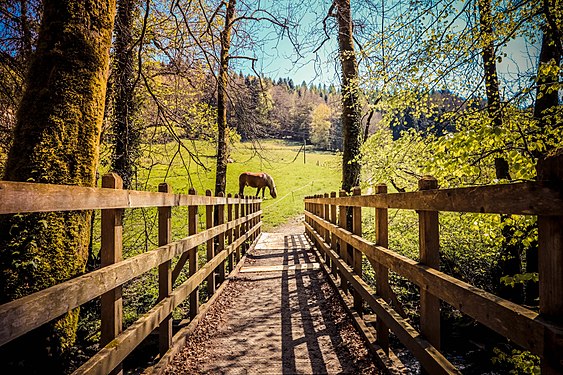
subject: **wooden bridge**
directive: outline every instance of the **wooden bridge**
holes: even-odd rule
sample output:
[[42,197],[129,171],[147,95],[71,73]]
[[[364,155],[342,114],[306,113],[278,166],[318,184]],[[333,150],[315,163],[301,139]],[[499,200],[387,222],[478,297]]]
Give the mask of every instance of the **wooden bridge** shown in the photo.
[[[158,331],[160,360],[145,372],[180,372],[166,367],[182,360],[182,347],[218,301],[218,314],[237,302],[249,311],[222,319],[240,322],[256,318],[254,311],[265,321],[263,325],[234,324],[242,330],[224,334],[220,345],[241,353],[218,351],[220,355],[211,362],[215,367],[200,368],[201,372],[224,373],[222,366],[252,373],[308,373],[355,372],[342,361],[342,342],[330,335],[338,335],[321,302],[318,310],[302,295],[316,295],[324,282],[328,282],[355,326],[370,354],[384,372],[402,372],[389,341],[390,331],[406,346],[427,372],[433,374],[460,373],[440,351],[440,338],[448,334],[440,331],[440,303],[446,303],[541,358],[542,374],[563,374],[563,171],[561,157],[544,161],[537,171],[539,181],[454,189],[438,189],[436,180],[428,177],[421,179],[418,192],[388,193],[385,185],[378,185],[374,195],[362,195],[358,188],[352,196],[333,193],[305,198],[304,232],[281,235],[261,234],[261,199],[247,197],[222,197],[175,194],[169,185],[161,183],[158,193],[120,190],[120,178],[113,174],[103,176],[103,189],[8,182],[0,182],[0,214],[55,211],[102,209],[101,246],[102,268],[0,306],[0,345],[4,345],[91,300],[101,298],[101,329],[100,350],[76,370],[75,374],[120,372],[123,362],[146,337]],[[538,312],[495,296],[439,271],[439,211],[531,215],[538,217],[540,307]],[[158,206],[158,248],[127,259],[122,259],[122,209]],[[122,329],[122,284],[158,267],[159,299],[153,308],[126,329]],[[388,213],[389,208],[418,211],[420,256],[418,262],[400,255],[388,248]],[[387,279],[391,270],[420,287],[420,333],[404,317]],[[188,206],[189,232],[187,238],[171,242],[171,212],[177,206]],[[376,243],[362,238],[362,207],[374,208],[376,213]],[[189,318],[186,325],[173,335],[172,311],[185,301],[189,301]],[[253,283],[252,294],[239,289],[239,296],[229,302],[221,302],[222,295],[236,295],[228,291],[231,281]],[[362,259],[368,259],[376,274],[375,288],[362,279]],[[205,304],[200,304],[198,289],[205,280],[209,299]],[[204,212],[206,229],[198,232],[199,206]],[[189,278],[181,283],[176,282],[181,270],[187,266]],[[303,361],[305,353],[317,353],[318,361]],[[268,353],[243,353],[262,345]],[[254,344],[249,346],[236,338],[254,338]],[[198,256],[199,246],[205,246],[205,261]],[[320,331],[313,319],[321,319],[325,327]],[[300,327],[300,334],[292,334],[291,326]],[[302,317],[294,322],[293,312]]]

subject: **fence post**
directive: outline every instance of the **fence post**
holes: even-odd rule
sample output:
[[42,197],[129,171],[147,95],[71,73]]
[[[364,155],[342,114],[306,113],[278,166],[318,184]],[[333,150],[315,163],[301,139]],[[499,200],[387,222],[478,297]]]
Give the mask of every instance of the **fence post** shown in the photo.
[[[210,299],[215,292],[215,270],[213,270],[207,278],[207,290]],[[213,219],[213,205],[205,205],[206,215],[206,229],[210,229],[214,226]],[[214,247],[214,238],[210,238],[207,242],[206,247],[206,259],[208,263],[213,258],[215,254]],[[212,195],[211,190],[207,189],[206,192],[206,196],[211,197]]]
[[[352,232],[360,237],[362,234],[362,222],[361,207],[352,207]],[[354,248],[352,251],[352,266],[354,271],[357,275],[361,277],[362,273],[362,261],[363,253],[359,250]],[[358,293],[354,291],[353,295],[354,299],[354,307],[360,316],[363,312],[363,301],[361,297]],[[353,191],[353,195],[357,196],[361,195],[361,191],[360,187],[354,187]]]
[[[241,207],[240,202],[240,198],[238,194],[235,194],[235,201],[234,208],[235,220],[238,220],[240,217]],[[234,231],[234,239],[235,241],[239,239],[240,237],[241,230],[241,226],[240,225],[236,225]],[[238,263],[241,258],[241,254],[240,247],[239,245],[236,249],[236,263]]]
[[[439,224],[437,211],[422,211],[418,211],[419,219],[419,240],[420,262],[432,268],[439,269]],[[421,330],[423,334],[436,349],[440,349],[440,300],[421,288],[420,293],[420,320]],[[436,179],[431,176],[425,176],[418,181],[419,190],[426,190],[437,189],[438,185]]]
[[[122,209],[106,209],[101,211],[101,265],[102,267],[117,263],[122,260]],[[112,290],[105,293],[101,296],[101,328],[100,347],[104,347],[114,339],[122,330],[122,286],[118,286]],[[115,173],[107,173],[102,178],[102,188],[123,189],[123,182],[120,176]],[[120,363],[111,373],[116,374],[122,373],[122,366]]]
[[[313,215],[317,216],[319,213],[319,205],[316,203],[312,203],[312,207],[311,208],[313,211]],[[317,220],[313,219],[313,223],[312,221],[314,231],[317,232],[319,231],[319,227],[317,224]],[[316,194],[312,196],[314,197],[312,198],[316,198],[320,197]]]
[[[309,211],[309,203],[305,201],[304,204],[304,209],[306,213]],[[309,236],[309,234],[306,225],[305,227],[305,234],[308,238]],[[304,221],[305,223],[309,223],[309,221],[307,215],[305,215]],[[305,200],[309,198],[308,196],[305,196]]]
[[[257,210],[260,211],[261,211],[261,206],[262,202],[260,201],[258,202],[257,203]],[[257,219],[257,221],[259,224],[262,220],[262,214],[260,214]],[[257,232],[257,234],[258,236],[261,232],[261,228],[263,227],[260,227]]]
[[[245,205],[245,227],[244,234],[248,234],[250,227],[249,219],[248,219],[250,212],[250,208],[249,197],[251,196],[245,196],[244,207]],[[248,249],[248,238],[244,243],[244,253],[246,253]]]
[[[308,204],[308,211],[311,213],[313,213],[313,205],[310,201]],[[310,219],[309,217],[308,222],[311,226],[312,228],[313,226],[313,222],[311,218]],[[314,196],[309,196],[309,199],[312,199],[313,197]]]
[[[376,232],[376,244],[383,247],[388,248],[388,212],[387,208],[376,208],[375,212]],[[376,291],[384,300],[389,301],[390,297],[389,288],[390,288],[388,278],[389,274],[388,269],[379,263],[376,263]],[[389,354],[389,329],[383,322],[381,319],[377,319],[376,324],[377,339],[378,343],[387,354]],[[384,184],[380,184],[376,186],[376,194],[387,194],[387,186]]]
[[[322,205],[322,219],[326,221],[328,221],[330,215],[328,202]],[[330,246],[330,231],[327,229],[323,229],[324,236],[324,242]],[[330,267],[331,263],[330,257],[328,253],[329,252],[323,252],[325,261],[328,267]],[[324,193],[323,198],[328,198],[329,194],[328,193]]]
[[[538,234],[539,292],[540,316],[557,327],[559,332],[563,331],[563,216],[540,216],[538,218]],[[563,336],[547,329],[544,340],[544,351],[541,362],[541,374],[563,374]],[[537,170],[538,180],[546,182],[553,188],[561,190],[563,178],[563,148],[552,152],[544,159],[538,162]]]
[[[254,214],[255,212],[255,203],[254,201],[255,197],[253,196],[250,197],[249,208],[250,214]],[[250,230],[254,227],[256,218],[254,218],[250,220],[249,225],[249,230]],[[252,243],[254,242],[255,237],[256,233],[254,232],[253,232],[250,238]]]
[[[160,247],[171,242],[171,207],[158,207],[158,243]],[[158,269],[159,279],[159,291],[158,302],[170,295],[172,291],[172,276],[171,259],[159,265]],[[170,313],[162,322],[159,327],[159,351],[161,357],[168,351],[172,344],[172,321]],[[158,188],[159,192],[166,193],[172,193],[172,187],[167,183],[161,183]]]
[[[246,227],[246,219],[247,211],[246,200],[246,196],[243,195],[243,196],[239,198],[243,201],[241,202],[240,207],[240,211],[241,209],[240,217],[245,219],[239,228],[240,228],[239,238],[244,236],[245,235],[247,230]],[[241,253],[242,256],[246,253],[245,244],[247,242],[243,242],[240,247]]]
[[[189,225],[189,235],[197,234],[198,218],[198,205],[188,205]],[[190,277],[196,273],[198,269],[198,246],[196,246],[188,251],[189,274]],[[196,317],[199,311],[199,288],[197,288],[190,293],[190,318],[192,319]],[[189,195],[196,195],[196,190],[193,188],[189,188]]]
[[[323,206],[323,219],[328,222],[330,213],[329,212],[329,206],[326,202]],[[324,239],[327,244],[330,244],[330,232],[327,228],[323,230],[324,234]],[[327,262],[330,262],[330,257],[326,253],[326,258]],[[329,198],[329,194],[328,193],[324,193],[324,198]]]
[[[323,217],[323,213],[324,207],[322,203],[318,203],[317,206],[317,216],[322,219]],[[317,231],[321,239],[324,240],[324,230],[320,224],[320,223],[317,222]],[[317,198],[323,198],[323,194],[319,194],[318,196],[317,194]]]
[[[225,204],[217,204],[217,225],[221,225],[224,224]],[[221,232],[218,236],[218,243],[216,253],[221,253],[225,248],[225,232]],[[225,260],[219,265],[218,276],[218,282],[223,283],[225,279]],[[224,195],[221,191],[217,196],[218,197],[223,199]]]
[[[330,204],[330,221],[332,224],[336,224],[337,213],[336,210],[336,205],[332,204],[331,206]],[[338,237],[333,232],[331,235],[330,246],[331,244],[331,249],[335,251],[337,250],[337,243]],[[332,274],[336,276],[337,274],[337,267],[335,263],[331,261],[331,270]],[[336,198],[336,192],[331,192],[330,195],[331,198]]]
[[[347,226],[347,207],[342,204],[339,208],[339,226],[344,229],[348,229]],[[349,263],[348,259],[348,255],[347,244],[343,239],[340,239],[340,256],[345,263]],[[341,277],[341,288],[346,292],[348,288],[345,278]],[[339,190],[339,197],[344,197],[348,194],[343,190]]]
[[[232,194],[228,192],[227,199],[227,220],[230,226],[233,219],[233,213]],[[233,271],[234,267],[234,252],[231,252],[228,257],[228,269],[229,273]],[[233,242],[233,230],[232,228],[227,231],[227,241],[230,246]]]

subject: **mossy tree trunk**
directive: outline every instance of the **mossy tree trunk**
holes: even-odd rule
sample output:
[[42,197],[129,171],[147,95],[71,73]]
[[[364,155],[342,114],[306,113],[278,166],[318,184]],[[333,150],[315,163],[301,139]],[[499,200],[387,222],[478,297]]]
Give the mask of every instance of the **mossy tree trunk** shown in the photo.
[[221,193],[225,193],[226,187],[227,161],[227,102],[227,88],[229,61],[229,54],[233,24],[235,14],[236,0],[229,0],[226,6],[224,30],[221,33],[221,47],[219,73],[217,79],[218,86],[217,97],[217,105],[218,115],[217,120],[218,128],[217,151],[216,184],[215,187],[215,195]]
[[359,99],[358,66],[354,50],[353,31],[350,4],[350,0],[336,0],[337,19],[339,31],[338,36],[340,58],[342,74],[342,116],[343,142],[342,189],[348,192],[354,187],[359,185],[360,179],[360,163],[355,159],[359,156],[361,143],[361,117]]
[[[115,0],[45,0],[43,17],[38,37],[37,48],[29,69],[26,88],[18,111],[13,144],[9,153],[4,176],[4,180],[87,186],[93,186],[98,163],[99,145],[108,70],[109,52],[115,12]],[[87,256],[91,212],[78,212],[27,214],[2,217],[0,221],[0,303],[16,299],[73,277],[83,272]],[[73,344],[79,312],[75,311],[32,333],[35,337],[26,341],[25,357],[31,365],[41,366],[39,371],[48,372],[48,366],[61,365],[60,357]],[[37,356],[44,356],[53,360],[46,364]]]

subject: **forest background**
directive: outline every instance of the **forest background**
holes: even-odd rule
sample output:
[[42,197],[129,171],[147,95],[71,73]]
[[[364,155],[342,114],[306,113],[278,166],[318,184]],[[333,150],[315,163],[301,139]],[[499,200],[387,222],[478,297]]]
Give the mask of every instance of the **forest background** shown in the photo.
[[[317,193],[360,185],[366,192],[374,185],[385,181],[396,191],[415,191],[419,177],[431,173],[443,188],[535,179],[535,163],[562,143],[561,100],[562,11],[560,1],[473,0],[469,1],[335,1],[331,3],[308,1],[196,1],[118,0],[110,56],[110,66],[96,168],[98,176],[111,169],[122,176],[126,188],[149,189],[170,178],[184,179],[177,192],[185,192],[190,188],[237,191],[232,175],[248,164],[273,169],[278,161],[300,163],[299,152],[322,151],[314,160],[330,172],[303,170],[303,187],[308,184],[307,177],[327,174],[332,181],[319,184]],[[440,221],[442,268],[450,274],[516,302],[537,307],[537,227],[533,217],[516,216],[443,214]],[[37,54],[37,42],[43,15],[54,3],[37,0],[3,0],[0,11],[0,169],[5,179],[10,179],[10,149],[15,150],[18,113],[27,84],[26,75]],[[392,215],[391,248],[416,259],[417,242],[414,213]],[[512,347],[496,343],[490,351],[497,365],[523,372],[537,372],[537,359]],[[46,257],[31,252],[1,252],[4,275],[18,271],[31,276]],[[139,211],[124,219],[132,223],[144,219],[139,231],[149,233],[141,247],[134,237],[127,246],[132,254],[149,247],[154,213]],[[141,283],[131,285],[131,316],[138,314],[155,298],[154,289],[140,294]],[[393,282],[416,323],[416,288],[397,277]],[[26,294],[46,284],[41,282],[27,289],[14,284],[3,290],[2,301]],[[93,340],[96,330],[88,325],[94,319],[82,319],[83,340]],[[91,245],[83,267],[96,268],[96,245]],[[291,76],[301,67],[309,77],[297,83]],[[274,161],[275,148],[292,150]],[[71,333],[61,351],[73,346],[75,334]],[[29,180],[53,182],[44,177],[25,177]],[[351,4],[352,19],[342,16]],[[452,322],[463,320],[452,311]],[[312,192],[305,189],[297,198]]]

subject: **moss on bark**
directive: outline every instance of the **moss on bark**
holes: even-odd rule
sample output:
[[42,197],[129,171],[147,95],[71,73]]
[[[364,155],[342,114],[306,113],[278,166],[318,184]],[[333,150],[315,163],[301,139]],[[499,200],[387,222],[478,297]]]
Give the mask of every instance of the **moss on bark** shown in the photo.
[[[18,111],[13,144],[9,153],[4,176],[5,180],[89,186],[94,186],[98,161],[99,145],[108,70],[109,51],[115,11],[115,0],[45,0],[43,17],[36,52],[29,70],[25,92]],[[62,213],[41,213],[0,217],[0,277],[3,281],[0,290],[0,302],[6,302],[45,288],[73,277],[83,272],[87,256],[91,212],[66,212]],[[37,347],[54,359],[71,346],[74,340],[78,313],[75,311],[49,325],[46,346],[33,339]],[[31,358],[29,351],[26,356]]]

